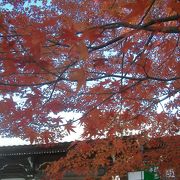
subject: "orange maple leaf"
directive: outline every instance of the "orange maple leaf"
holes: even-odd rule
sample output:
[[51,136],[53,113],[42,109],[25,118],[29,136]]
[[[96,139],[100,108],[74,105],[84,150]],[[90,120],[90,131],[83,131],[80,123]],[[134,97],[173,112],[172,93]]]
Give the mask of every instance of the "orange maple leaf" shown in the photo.
[[67,123],[64,127],[67,131],[69,135],[71,132],[77,132],[74,130],[75,126],[73,126],[71,122],[67,122]]
[[71,72],[70,77],[69,75],[69,79],[73,81],[77,81],[77,86],[76,91],[77,91],[84,85],[85,87],[86,83],[86,73],[84,69],[85,68],[80,68],[82,69],[76,69],[75,71]]

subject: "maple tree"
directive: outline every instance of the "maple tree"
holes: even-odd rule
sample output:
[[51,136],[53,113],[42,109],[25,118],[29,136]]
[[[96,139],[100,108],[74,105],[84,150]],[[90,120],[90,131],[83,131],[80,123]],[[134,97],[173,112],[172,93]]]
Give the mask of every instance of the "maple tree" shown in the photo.
[[[130,147],[115,138],[129,135],[135,132],[143,136],[138,136],[138,140],[135,144],[136,148],[143,144],[148,137],[176,136],[179,129],[178,115],[180,74],[179,64],[180,2],[175,0],[158,1],[154,0],[137,0],[133,1],[121,0],[83,0],[60,1],[56,0],[37,2],[31,1],[25,2],[20,0],[15,2],[6,0],[1,3],[0,24],[0,93],[0,134],[8,137],[15,136],[25,139],[30,139],[31,143],[48,143],[58,140],[71,133],[78,124],[83,127],[82,139],[101,139],[99,143],[90,145],[85,141],[78,146],[85,155],[76,157],[72,164],[63,169],[57,162],[55,170],[73,168],[79,170],[90,171],[89,165],[94,171],[101,165],[107,165],[108,157],[123,149],[124,157],[129,155],[129,162],[121,157],[112,165],[110,174],[127,171],[136,167],[137,164],[143,164],[139,153],[131,155],[134,144],[130,143]],[[60,112],[72,112],[81,114],[81,118],[68,120],[62,118]],[[92,156],[92,151],[96,152],[95,160],[90,162],[88,157]],[[68,161],[78,153],[73,151],[67,157]],[[161,106],[161,112],[156,111]],[[101,140],[106,137],[106,141]],[[123,167],[126,162],[126,168]]]

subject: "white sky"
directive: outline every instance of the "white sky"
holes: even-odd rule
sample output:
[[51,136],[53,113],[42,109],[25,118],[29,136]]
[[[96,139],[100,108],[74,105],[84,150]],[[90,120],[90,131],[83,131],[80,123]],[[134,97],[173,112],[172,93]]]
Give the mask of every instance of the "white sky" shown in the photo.
[[[0,137],[0,146],[8,146],[19,145],[23,145],[30,144],[30,142],[22,140],[23,139],[17,138],[4,138]],[[72,141],[79,139],[80,133],[79,131],[83,131],[80,129],[81,130],[77,129],[76,130],[77,133],[72,133],[68,136],[63,139],[63,141],[69,141],[67,142]]]
[[[22,140],[23,139],[17,138],[2,138],[0,135],[0,146],[8,146],[19,145],[23,145],[30,144],[30,142]],[[80,140],[80,136],[82,133],[83,132],[83,128],[82,127],[78,127],[74,129],[76,132],[77,133],[71,132],[71,134],[63,139],[63,142],[66,141],[70,142],[68,141]],[[80,118],[82,114],[74,113],[70,113],[62,112],[64,113],[60,112],[62,113],[55,115],[58,116],[60,115],[62,117],[66,120],[72,120],[73,118],[76,119]],[[161,105],[159,104],[158,103],[157,113],[159,113],[163,110]],[[163,105],[169,100],[166,100],[162,102],[162,106]],[[52,116],[54,115],[52,114],[51,114]]]
[[[3,146],[8,146],[19,145],[23,145],[30,144],[30,142],[22,140],[23,139],[17,138],[4,138],[0,137],[0,147]],[[68,136],[63,139],[63,141],[72,141],[80,139],[80,135],[82,132],[82,128],[77,128],[75,129],[76,133],[73,133],[73,132]]]
[[[8,146],[19,145],[23,145],[30,144],[30,142],[22,140],[23,139],[17,138],[4,138],[0,137],[0,146]],[[68,141],[66,142],[77,140],[81,139],[80,138],[81,133],[82,135],[83,129],[82,127],[78,127],[74,129],[76,132],[77,133],[71,132],[71,134],[63,139],[63,142]],[[71,118],[77,119],[81,117],[81,114],[75,113],[62,113],[61,111],[61,117],[65,117],[63,118],[67,120],[73,119]],[[157,112],[159,113],[163,110],[161,105],[159,103],[158,105]],[[165,100],[165,103],[163,100],[162,104],[164,105],[168,100]]]
[[[19,145],[23,145],[30,144],[30,142],[22,140],[23,139],[17,138],[6,138],[0,137],[0,146],[8,146]],[[71,134],[63,139],[63,141],[72,141],[80,139],[80,136],[83,131],[84,130],[80,127],[78,127],[74,129],[76,133],[72,132],[71,133]],[[81,118],[81,114],[69,113],[61,113],[61,117],[64,117],[64,119],[69,120],[73,117],[75,119],[79,118],[80,116]]]

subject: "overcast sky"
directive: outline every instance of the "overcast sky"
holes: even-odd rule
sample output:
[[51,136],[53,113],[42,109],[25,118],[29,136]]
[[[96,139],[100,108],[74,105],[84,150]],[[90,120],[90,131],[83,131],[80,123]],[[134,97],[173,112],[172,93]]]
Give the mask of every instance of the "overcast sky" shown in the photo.
[[[17,145],[21,145],[30,144],[30,142],[26,141],[21,140],[23,139],[17,138],[4,138],[0,137],[0,146],[6,146]],[[83,131],[83,129],[78,126],[76,127],[78,128],[73,129],[77,132],[75,133],[71,132],[71,134],[63,139],[63,141],[72,141],[80,139],[80,135]],[[75,113],[69,113],[61,112],[60,114],[64,119],[69,120],[73,117],[75,119],[80,118],[81,116],[81,114]]]

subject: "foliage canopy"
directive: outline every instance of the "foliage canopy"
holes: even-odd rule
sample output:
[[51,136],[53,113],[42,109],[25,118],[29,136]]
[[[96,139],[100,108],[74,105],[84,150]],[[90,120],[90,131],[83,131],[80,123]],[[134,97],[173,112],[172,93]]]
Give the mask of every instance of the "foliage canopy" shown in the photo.
[[[116,137],[121,137],[135,132],[139,134],[138,139],[139,144],[143,143],[150,137],[172,136],[177,134],[179,129],[178,113],[180,80],[179,55],[180,11],[180,2],[175,0],[137,0],[133,1],[121,0],[66,0],[36,1],[1,1],[0,24],[0,101],[0,134],[7,136],[17,136],[25,139],[29,138],[31,143],[43,142],[48,143],[61,138],[71,133],[79,123],[83,128],[82,139],[97,139],[106,138],[107,142],[93,146],[98,152],[96,157],[97,161],[92,162],[91,167],[98,167],[107,163],[105,159],[111,154],[116,154],[117,149],[124,147],[121,141],[116,141]],[[81,113],[81,117],[77,119],[66,120],[61,117],[61,112],[68,112]],[[114,163],[111,173],[116,173],[120,168],[123,173],[123,162],[121,167]],[[126,161],[130,170],[130,164],[134,167],[141,158],[136,154],[135,162]],[[82,143],[81,149],[84,153],[90,150],[92,146]],[[107,145],[111,140],[112,145],[107,156],[101,153],[107,151]],[[125,148],[124,154],[130,155],[129,150]],[[158,107],[162,108],[161,112],[156,111]],[[86,160],[82,166],[90,162]],[[83,161],[78,157],[77,162]]]

